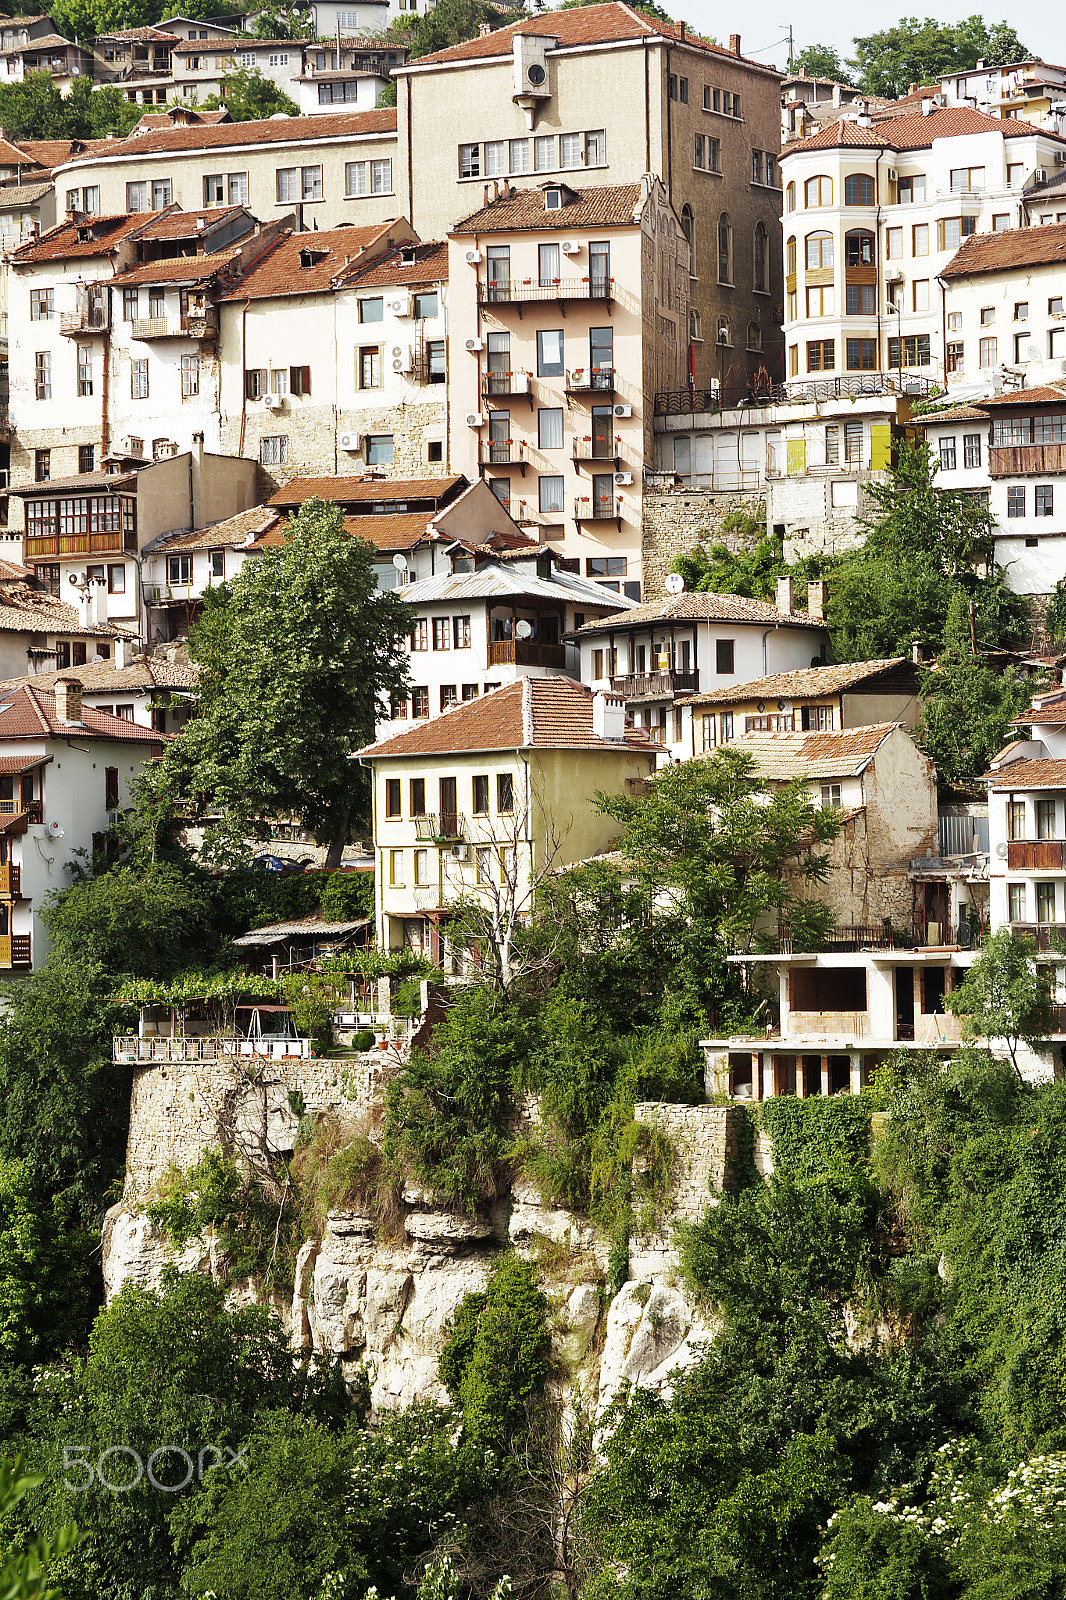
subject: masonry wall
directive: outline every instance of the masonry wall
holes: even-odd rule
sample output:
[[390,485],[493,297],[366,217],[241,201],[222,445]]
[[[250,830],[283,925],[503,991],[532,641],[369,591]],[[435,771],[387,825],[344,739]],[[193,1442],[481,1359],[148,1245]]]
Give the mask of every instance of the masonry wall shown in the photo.
[[[749,494],[685,491],[646,491],[643,497],[642,532],[643,600],[650,603],[666,595],[665,579],[677,557],[691,553],[697,547],[723,542],[734,554],[753,548],[765,534],[766,506],[761,498]],[[724,524],[733,512],[756,519],[758,526],[752,533],[725,532]]]
[[866,474],[861,478],[839,475],[820,477],[801,475],[770,479],[767,485],[767,522],[770,527],[783,530],[785,560],[791,563],[813,554],[839,554],[858,548],[865,542],[866,530],[859,519],[874,512],[874,503],[864,487],[872,477],[877,481],[888,481],[888,473]]

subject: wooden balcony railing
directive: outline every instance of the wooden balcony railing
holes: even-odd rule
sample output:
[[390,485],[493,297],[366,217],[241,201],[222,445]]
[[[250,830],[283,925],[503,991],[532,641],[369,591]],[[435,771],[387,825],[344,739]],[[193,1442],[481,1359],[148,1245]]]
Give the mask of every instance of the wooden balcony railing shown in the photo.
[[994,479],[1011,476],[1030,476],[1062,472],[1066,466],[1066,444],[1051,443],[1017,446],[992,446],[988,450],[989,476]]
[[456,813],[427,813],[415,819],[416,838],[440,843],[463,840],[465,833],[465,815]]
[[1064,842],[1056,840],[1009,840],[1007,846],[1007,865],[1009,871],[1028,871],[1061,870],[1064,865]]
[[102,306],[86,310],[60,314],[60,334],[68,336],[85,335],[104,331],[108,325],[106,310]]
[[698,691],[698,673],[694,671],[684,672],[667,670],[653,673],[633,674],[611,677],[611,692],[624,695],[628,700],[667,698],[676,693],[693,693]]
[[130,325],[132,338],[144,341],[184,337],[194,339],[202,339],[214,336],[217,330],[215,315],[212,311],[201,315],[186,315],[178,317],[155,317],[144,319],[134,319]]
[[565,647],[560,644],[540,643],[530,640],[492,642],[489,646],[488,662],[490,666],[501,664],[513,664],[565,669],[566,661]]
[[[127,547],[122,530],[110,530],[103,532],[92,532],[26,536],[24,543],[24,555],[27,560],[44,557],[71,556],[122,553]],[[136,547],[136,536],[132,533],[128,537],[132,542],[131,549]]]
[[21,867],[17,864],[7,862],[0,865],[0,897],[15,899],[21,899]]

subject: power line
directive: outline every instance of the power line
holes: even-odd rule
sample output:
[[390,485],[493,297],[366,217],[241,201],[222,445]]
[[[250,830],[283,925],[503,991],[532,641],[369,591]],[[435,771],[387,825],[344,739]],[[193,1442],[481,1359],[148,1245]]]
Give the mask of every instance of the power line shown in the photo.
[[757,49],[747,49],[744,53],[749,56],[753,56],[776,48],[782,44],[789,44],[791,49],[791,28],[790,33],[768,46]]

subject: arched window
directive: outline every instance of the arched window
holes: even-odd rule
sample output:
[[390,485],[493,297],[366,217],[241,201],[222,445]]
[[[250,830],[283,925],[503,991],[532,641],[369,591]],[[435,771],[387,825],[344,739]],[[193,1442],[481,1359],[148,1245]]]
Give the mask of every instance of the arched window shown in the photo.
[[805,250],[806,268],[810,270],[834,267],[833,236],[828,233],[814,233],[805,238]]
[[733,280],[732,271],[732,228],[727,214],[723,213],[720,217],[718,225],[718,282],[725,284],[732,284]]
[[833,205],[833,183],[831,177],[820,175],[807,180],[805,186],[805,206],[809,208],[826,207]]
[[689,331],[690,341],[695,342],[702,342],[702,336],[701,319],[699,311],[695,309],[690,309],[690,327]]
[[765,228],[761,221],[755,227],[753,241],[753,270],[754,290],[758,292],[765,292],[767,285],[767,237]]
[[689,274],[691,278],[696,278],[694,216],[690,206],[686,203],[681,210],[681,223],[689,248]]
[[869,230],[856,230],[845,234],[845,263],[847,267],[873,267],[875,259],[875,235]]
[[796,272],[796,240],[795,236],[791,236],[787,241],[786,246],[786,273],[790,276],[794,276]]
[[787,186],[785,191],[786,211],[791,212],[795,211],[796,199],[796,186],[794,181],[790,181]]
[[874,181],[872,176],[867,174],[849,174],[845,176],[844,190],[845,206],[872,206],[874,202]]

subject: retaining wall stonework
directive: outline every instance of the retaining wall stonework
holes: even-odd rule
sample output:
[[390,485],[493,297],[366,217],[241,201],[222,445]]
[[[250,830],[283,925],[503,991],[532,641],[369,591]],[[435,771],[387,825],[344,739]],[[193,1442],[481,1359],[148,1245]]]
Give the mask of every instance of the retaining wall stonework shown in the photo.
[[[765,534],[765,504],[761,498],[744,493],[685,490],[646,491],[643,498],[642,546],[643,600],[651,602],[666,596],[665,579],[678,555],[688,555],[696,546],[723,543],[735,553],[753,548]],[[755,518],[759,527],[750,535],[723,531],[723,525],[734,511]]]

